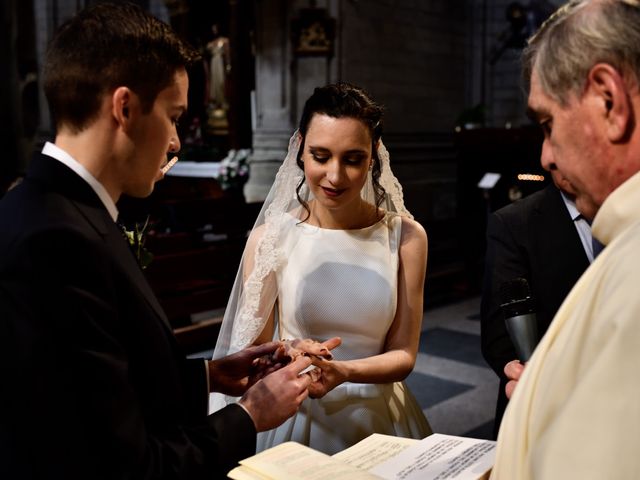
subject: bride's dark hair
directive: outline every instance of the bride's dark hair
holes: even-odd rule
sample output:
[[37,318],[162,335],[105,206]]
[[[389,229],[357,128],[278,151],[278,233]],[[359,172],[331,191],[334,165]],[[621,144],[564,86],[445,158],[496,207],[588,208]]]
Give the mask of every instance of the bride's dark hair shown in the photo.
[[[359,120],[369,129],[372,139],[372,180],[375,196],[376,208],[381,205],[385,197],[385,190],[379,182],[381,167],[376,146],[382,135],[382,124],[383,108],[374,102],[363,89],[345,82],[337,83],[315,88],[313,93],[305,102],[298,130],[302,138],[296,161],[299,168],[304,171],[302,156],[304,151],[306,134],[313,115],[322,114],[335,118],[353,118]],[[310,212],[308,204],[300,197],[299,192],[305,181],[304,176],[296,188],[296,196],[309,215]]]

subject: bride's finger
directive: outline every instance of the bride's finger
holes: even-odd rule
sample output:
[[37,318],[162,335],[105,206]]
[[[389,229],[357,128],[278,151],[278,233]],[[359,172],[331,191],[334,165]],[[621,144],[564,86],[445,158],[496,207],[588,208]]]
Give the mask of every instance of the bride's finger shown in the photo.
[[319,342],[315,340],[309,339],[302,340],[296,347],[310,354],[322,357],[326,359],[332,359],[333,356],[330,350],[334,345],[338,345],[342,341],[337,337],[335,337],[326,342]]
[[337,347],[341,345],[342,341],[340,337],[333,337],[321,343],[323,346],[329,350],[332,350]]
[[288,340],[284,341],[285,347],[289,356],[294,357],[298,355],[324,355],[327,353],[319,343],[314,340],[306,338],[308,339],[300,339]]

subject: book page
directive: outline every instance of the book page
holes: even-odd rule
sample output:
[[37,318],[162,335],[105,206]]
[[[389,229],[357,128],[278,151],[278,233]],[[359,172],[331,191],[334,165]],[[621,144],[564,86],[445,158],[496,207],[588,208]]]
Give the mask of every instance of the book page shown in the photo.
[[374,433],[351,447],[344,450],[333,455],[333,458],[362,470],[368,470],[392,457],[397,455],[408,447],[419,442],[419,440]]
[[422,480],[426,479],[437,480],[477,480],[484,477],[493,465],[495,457],[495,441],[483,440],[438,434],[434,434],[420,441],[387,461],[374,467],[368,471],[388,480]]
[[269,477],[263,476],[247,467],[243,466],[238,466],[228,473],[228,478],[235,480],[270,480]]
[[[229,473],[229,477],[235,480],[240,480],[256,478],[279,480],[380,480],[380,477],[333,459],[332,457],[295,442],[286,442],[241,461],[241,467],[234,469]],[[245,473],[245,476],[237,476]],[[254,477],[249,476],[252,473]]]

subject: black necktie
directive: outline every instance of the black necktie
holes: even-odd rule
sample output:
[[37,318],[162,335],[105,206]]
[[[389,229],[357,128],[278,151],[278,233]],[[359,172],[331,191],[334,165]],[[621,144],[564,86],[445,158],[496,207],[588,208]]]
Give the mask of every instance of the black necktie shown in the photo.
[[594,237],[592,235],[592,242],[593,258],[595,259],[598,255],[604,248],[604,245],[600,242]]
[[592,222],[583,216],[581,214],[578,218],[582,218],[589,224],[590,228],[591,237],[592,249],[593,259],[595,260],[599,253],[604,249],[604,245],[594,237],[591,231],[591,226]]

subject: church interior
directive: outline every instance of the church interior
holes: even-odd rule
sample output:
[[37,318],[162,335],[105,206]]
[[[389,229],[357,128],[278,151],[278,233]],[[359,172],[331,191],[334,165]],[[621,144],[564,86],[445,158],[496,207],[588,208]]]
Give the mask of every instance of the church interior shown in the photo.
[[[436,431],[491,439],[497,379],[481,357],[479,311],[489,213],[543,188],[552,181],[539,162],[542,134],[526,115],[526,100],[520,76],[520,55],[528,37],[562,1],[558,0],[364,0],[137,0],[141,6],[169,24],[202,53],[202,60],[190,70],[189,108],[179,125],[182,145],[178,163],[147,199],[121,198],[119,223],[139,235],[140,246],[150,257],[144,272],[170,321],[178,340],[191,355],[210,355],[247,237],[284,156],[305,100],[315,87],[342,80],[362,87],[385,107],[383,139],[409,210],[428,233],[429,243],[421,348],[416,367],[407,380]],[[62,21],[96,0],[4,0],[2,44],[7,74],[2,75],[3,144],[8,148],[0,161],[0,197],[23,176],[31,155],[55,135],[41,84],[41,65],[48,40]]]

